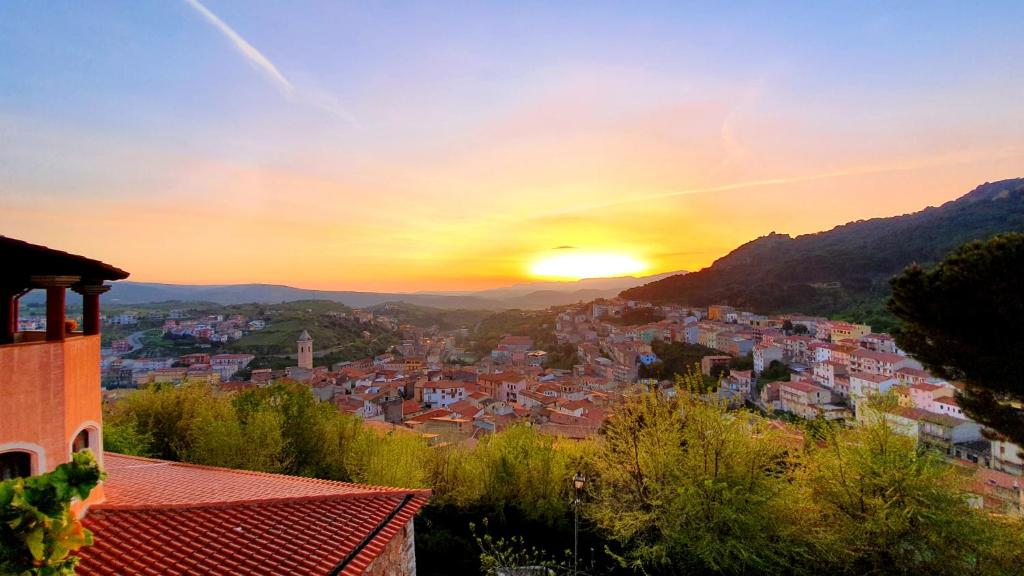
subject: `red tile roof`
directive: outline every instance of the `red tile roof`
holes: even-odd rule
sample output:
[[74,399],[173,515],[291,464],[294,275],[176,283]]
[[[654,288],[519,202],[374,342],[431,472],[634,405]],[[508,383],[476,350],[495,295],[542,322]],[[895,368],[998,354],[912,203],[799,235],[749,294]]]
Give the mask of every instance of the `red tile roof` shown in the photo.
[[82,550],[78,575],[151,574],[325,574],[352,555],[342,574],[360,574],[426,502],[430,491],[396,489],[314,479],[184,464],[105,453],[107,479],[103,485],[107,500],[90,508],[83,524],[94,533],[94,545]]

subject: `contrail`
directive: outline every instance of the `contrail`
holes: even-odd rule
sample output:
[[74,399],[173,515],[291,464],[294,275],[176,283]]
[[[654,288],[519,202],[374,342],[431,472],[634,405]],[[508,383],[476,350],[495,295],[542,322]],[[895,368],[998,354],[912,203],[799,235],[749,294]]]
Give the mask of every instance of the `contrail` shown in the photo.
[[228,38],[235,47],[249,62],[269,76],[272,81],[279,87],[284,94],[290,97],[294,94],[295,89],[292,83],[277,69],[275,65],[258,50],[238,34],[234,30],[197,0],[184,0],[194,9]]
[[288,101],[317,109],[336,117],[351,125],[356,125],[355,119],[331,94],[306,88],[301,90],[296,88],[294,84],[284,76],[270,60],[243,38],[222,20],[208,9],[198,0],[184,0],[209,22],[217,28],[251,64],[266,74],[279,89]]

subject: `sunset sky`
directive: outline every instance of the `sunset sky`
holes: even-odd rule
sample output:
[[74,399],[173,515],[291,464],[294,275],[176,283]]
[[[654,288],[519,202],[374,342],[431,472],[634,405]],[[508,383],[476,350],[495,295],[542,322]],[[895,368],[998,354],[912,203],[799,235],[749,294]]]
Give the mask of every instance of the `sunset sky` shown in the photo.
[[438,3],[182,0],[102,2],[8,0],[0,3],[0,233],[101,259],[131,271],[133,280],[184,283],[270,282],[310,288],[402,291],[471,289],[510,284],[538,276],[585,275],[592,260],[638,274],[700,268],[759,234],[816,232],[852,220],[910,212],[956,198],[983,182],[1024,175],[1024,2],[871,2],[657,3],[481,2]]

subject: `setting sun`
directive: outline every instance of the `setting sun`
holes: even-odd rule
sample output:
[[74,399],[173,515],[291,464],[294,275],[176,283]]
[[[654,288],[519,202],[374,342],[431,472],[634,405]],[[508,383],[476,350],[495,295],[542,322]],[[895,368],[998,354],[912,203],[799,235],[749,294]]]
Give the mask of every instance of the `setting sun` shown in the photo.
[[588,254],[566,254],[553,256],[540,259],[531,266],[530,271],[533,276],[543,278],[555,278],[573,280],[589,278],[614,277],[628,275],[644,271],[648,268],[647,264],[633,257],[620,254],[596,253]]

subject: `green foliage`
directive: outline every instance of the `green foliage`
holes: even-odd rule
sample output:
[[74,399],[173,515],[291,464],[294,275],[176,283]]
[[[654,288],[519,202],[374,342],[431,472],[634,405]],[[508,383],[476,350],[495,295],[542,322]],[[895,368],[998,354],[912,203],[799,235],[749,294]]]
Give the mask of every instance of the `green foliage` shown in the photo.
[[573,344],[568,343],[557,345],[547,350],[548,354],[545,367],[555,369],[571,369],[580,362],[577,353],[577,347]]
[[[863,430],[846,430],[825,421],[808,424],[806,444],[795,443],[771,420],[746,411],[726,411],[724,404],[703,399],[703,377],[692,369],[678,376],[674,394],[646,393],[613,410],[597,439],[582,442],[560,441],[521,424],[475,442],[431,447],[419,435],[406,431],[380,432],[314,398],[308,387],[287,382],[225,396],[203,386],[143,389],[115,406],[105,418],[116,426],[133,425],[155,453],[165,448],[182,460],[358,482],[433,489],[431,501],[416,521],[419,572],[426,575],[474,572],[520,561],[553,561],[572,543],[572,475],[581,471],[589,480],[582,496],[581,549],[601,550],[598,565],[605,573],[685,574],[970,574],[998,576],[1014,574],[1024,560],[1024,533],[1019,522],[999,521],[967,507],[964,490],[952,469],[879,423]],[[467,525],[488,518],[488,535],[475,535]]]
[[423,328],[436,328],[440,330],[452,330],[460,328],[470,328],[483,319],[493,314],[493,311],[483,310],[454,309],[450,310],[412,304],[404,302],[390,302],[368,308],[375,313],[380,313],[393,318],[404,324],[409,324]]
[[849,310],[850,319],[864,320],[877,329],[893,327],[892,319],[881,306],[889,292],[888,279],[913,262],[928,263],[935,262],[964,242],[983,239],[998,233],[1024,230],[1024,179],[1012,179],[983,185],[955,202],[908,215],[854,222],[820,233],[792,237],[774,233],[743,245],[705,269],[684,275],[674,276],[622,292],[623,297],[655,302],[674,302],[694,306],[724,303],[755,311],[770,313],[798,311],[811,314],[842,315]]
[[640,365],[638,372],[640,378],[654,378],[658,380],[672,380],[677,375],[686,375],[694,365],[698,365],[704,356],[722,354],[722,352],[702,345],[685,343],[673,341],[667,342],[660,340],[655,340],[651,342],[652,350],[659,360],[649,366]]
[[612,415],[604,428],[604,445],[596,460],[597,471],[592,503],[586,509],[589,516],[614,539],[622,542],[628,552],[619,559],[625,566],[648,573],[786,573],[814,550],[802,512],[804,508],[786,470],[787,453],[764,419],[749,413],[726,414],[722,404],[705,402],[689,391],[703,386],[698,373],[682,377],[673,397],[651,392],[632,401]]
[[827,447],[809,452],[798,472],[798,483],[808,500],[816,503],[817,522],[830,530],[825,545],[834,556],[833,574],[929,574],[940,575],[981,574],[1006,575],[1017,573],[1024,549],[1020,525],[1007,524],[970,509],[957,472],[931,451],[919,451],[913,439],[897,433],[882,421],[851,431],[826,433]]
[[472,352],[478,357],[483,357],[489,354],[503,337],[510,334],[526,336],[530,337],[533,341],[535,349],[551,350],[557,347],[557,341],[554,335],[554,325],[557,311],[553,309],[538,311],[511,310],[495,313],[481,320],[477,325],[472,335],[474,342]]
[[664,319],[664,315],[659,308],[627,308],[618,316],[605,316],[601,319],[610,323],[625,326],[635,326],[659,321]]
[[790,368],[784,363],[778,360],[772,360],[769,364],[759,375],[759,382],[761,384],[774,381],[783,381],[789,379],[791,372]]
[[111,421],[105,422],[103,430],[103,446],[106,451],[129,455],[148,457],[152,455],[150,451],[153,441],[152,434],[142,432],[135,420],[129,417],[119,421]]
[[1020,445],[1024,445],[1024,384],[1018,363],[1024,355],[1024,333],[1019,329],[1024,320],[1024,234],[1013,233],[997,236],[985,242],[975,242],[964,245],[929,271],[914,265],[892,280],[892,296],[888,307],[905,323],[895,336],[898,345],[918,359],[936,375],[965,383],[965,389],[957,397],[965,412],[975,420],[1004,434]]
[[748,354],[743,356],[734,357],[730,359],[728,366],[730,370],[737,370],[744,371],[753,369],[753,358],[752,354]]
[[527,544],[526,540],[523,536],[500,537],[496,538],[487,531],[488,523],[486,517],[483,522],[485,532],[481,535],[477,534],[475,524],[470,523],[470,529],[480,550],[480,560],[482,573],[489,576],[523,573],[532,576],[556,576],[560,574],[569,574],[573,572],[571,550],[565,550],[563,559],[556,558],[545,550]]
[[92,537],[70,510],[70,503],[73,498],[85,499],[103,476],[92,454],[86,450],[74,454],[70,463],[60,465],[52,472],[24,479],[20,478],[4,481],[0,485],[0,573],[37,576],[73,575],[77,559],[69,555],[81,547],[92,545]]

